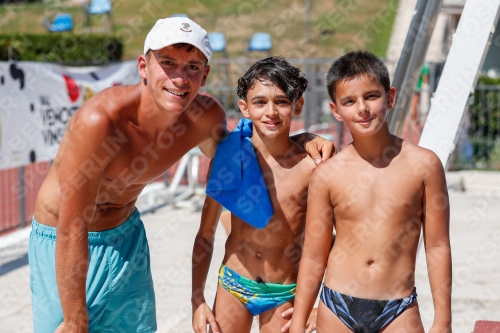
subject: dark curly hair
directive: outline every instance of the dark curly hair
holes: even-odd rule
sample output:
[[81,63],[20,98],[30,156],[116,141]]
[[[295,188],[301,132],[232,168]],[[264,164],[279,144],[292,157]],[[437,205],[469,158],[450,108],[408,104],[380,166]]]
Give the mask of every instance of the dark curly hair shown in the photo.
[[335,89],[338,83],[351,80],[362,75],[368,75],[378,80],[382,85],[387,94],[390,88],[390,79],[387,67],[385,65],[379,58],[370,52],[362,51],[352,51],[337,59],[332,65],[327,74],[326,83],[328,92],[333,102],[336,103],[335,98]]
[[284,58],[280,56],[275,56],[260,60],[251,66],[249,70],[238,80],[237,94],[241,99],[246,100],[247,93],[253,87],[257,80],[261,82],[266,81],[270,81],[279,87],[285,94],[288,99],[293,102],[302,96],[303,92],[307,89],[308,82],[303,73],[301,73],[299,69],[293,66]]

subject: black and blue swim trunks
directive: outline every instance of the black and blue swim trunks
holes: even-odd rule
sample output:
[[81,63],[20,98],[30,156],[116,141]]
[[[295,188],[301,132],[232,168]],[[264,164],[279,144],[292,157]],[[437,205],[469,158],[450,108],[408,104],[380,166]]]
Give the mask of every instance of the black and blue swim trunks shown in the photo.
[[392,300],[372,300],[364,299],[342,294],[331,289],[324,285],[320,295],[321,301],[351,330],[356,333],[378,333],[405,310],[417,299],[416,288],[410,296],[404,298]]

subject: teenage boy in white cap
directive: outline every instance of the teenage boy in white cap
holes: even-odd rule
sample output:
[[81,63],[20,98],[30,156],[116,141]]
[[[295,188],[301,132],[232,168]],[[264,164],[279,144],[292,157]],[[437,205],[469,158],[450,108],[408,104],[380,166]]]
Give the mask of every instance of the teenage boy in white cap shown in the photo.
[[[138,59],[138,68],[141,82],[135,85],[109,88],[97,94],[84,104],[71,119],[52,166],[39,192],[34,212],[29,249],[34,328],[34,332],[156,332],[155,299],[150,269],[149,252],[145,231],[135,204],[138,196],[146,185],[160,176],[192,148],[199,145],[207,156],[213,157],[216,144],[226,133],[225,114],[223,108],[214,97],[199,92],[208,75],[211,50],[206,31],[194,22],[186,18],[160,19],[146,37],[144,52]],[[315,160],[327,159],[332,154],[333,146],[321,140],[308,143],[308,149]]]

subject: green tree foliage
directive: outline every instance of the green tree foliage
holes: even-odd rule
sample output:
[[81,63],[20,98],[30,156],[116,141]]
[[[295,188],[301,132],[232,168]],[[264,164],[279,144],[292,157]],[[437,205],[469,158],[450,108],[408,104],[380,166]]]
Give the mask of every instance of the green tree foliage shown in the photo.
[[0,34],[0,60],[4,61],[9,59],[9,52],[11,59],[21,61],[33,61],[54,62],[68,64],[102,64],[120,60],[123,52],[123,42],[118,38],[106,35],[90,34],[56,33],[48,33],[46,34]]
[[469,134],[474,150],[474,159],[481,162],[487,166],[496,158],[494,152],[499,149],[500,139],[500,78],[479,77],[477,88],[474,93],[474,102],[471,108]]

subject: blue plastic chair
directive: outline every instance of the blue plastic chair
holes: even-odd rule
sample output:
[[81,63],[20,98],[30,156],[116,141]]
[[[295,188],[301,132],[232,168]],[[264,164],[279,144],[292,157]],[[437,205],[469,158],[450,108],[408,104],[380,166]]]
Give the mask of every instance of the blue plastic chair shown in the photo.
[[107,32],[111,30],[113,25],[111,21],[111,17],[112,5],[110,0],[91,0],[90,3],[86,3],[83,7],[84,13],[86,17],[85,22],[85,26],[84,31],[90,32],[91,28],[90,29],[91,22],[90,15],[105,15],[106,19],[105,24],[103,28],[104,32]]
[[270,52],[272,45],[271,37],[269,33],[254,33],[249,43],[247,51],[261,51]]
[[223,33],[219,32],[210,32],[212,33],[208,33],[208,36],[211,47],[213,52],[225,52],[226,48],[226,41],[225,36]]
[[71,31],[73,28],[73,24],[72,15],[67,13],[58,13],[55,17],[54,21],[52,23],[48,23],[47,25],[47,29],[51,32],[60,32]]
[[109,0],[92,0],[89,7],[88,8],[87,12],[92,15],[97,14],[105,14],[111,12],[112,8],[111,1]]

